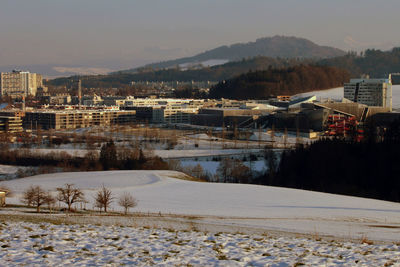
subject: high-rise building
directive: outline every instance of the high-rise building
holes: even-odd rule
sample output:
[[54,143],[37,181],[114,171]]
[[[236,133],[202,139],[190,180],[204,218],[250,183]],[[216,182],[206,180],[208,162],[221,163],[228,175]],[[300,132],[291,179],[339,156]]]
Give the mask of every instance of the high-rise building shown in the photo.
[[0,92],[1,96],[6,96],[4,95],[10,96],[14,98],[17,98],[30,95],[35,96],[38,88],[43,87],[42,75],[23,71],[17,71],[15,70],[11,72],[0,72]]
[[391,109],[392,103],[392,86],[390,78],[388,79],[351,79],[349,83],[344,84],[344,98],[352,101],[370,106],[377,106],[386,107]]

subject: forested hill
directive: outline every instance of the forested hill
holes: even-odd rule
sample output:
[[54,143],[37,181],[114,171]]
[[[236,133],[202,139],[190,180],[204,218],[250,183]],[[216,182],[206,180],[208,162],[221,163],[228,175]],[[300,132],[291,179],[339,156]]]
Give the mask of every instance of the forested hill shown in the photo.
[[[305,64],[315,62],[312,60],[289,59],[262,57],[256,57],[254,58],[244,59],[240,61],[226,63],[226,64],[198,69],[186,70],[181,70],[177,68],[166,69],[162,70],[133,73],[116,73],[107,75],[87,76],[81,76],[83,86],[88,88],[93,87],[118,87],[129,84],[133,81],[218,81],[222,81],[247,72],[251,70],[266,70],[269,68],[285,68],[301,64]],[[78,78],[73,76],[71,77],[59,78],[49,81],[49,84],[57,86],[69,84],[71,80]]]
[[232,79],[221,82],[211,88],[209,97],[212,98],[250,99],[264,99],[272,96],[283,95],[292,95],[309,91],[327,89],[342,86],[344,82],[348,82],[350,76],[348,72],[337,68],[322,66],[300,65],[292,67],[279,69],[270,69],[262,71],[258,71],[246,73]]
[[350,53],[344,56],[336,57],[337,58],[324,59],[318,62],[321,65],[332,66],[344,69],[350,72],[352,77],[358,77],[363,74],[368,74],[372,78],[387,78],[390,73],[396,73],[400,72],[400,47],[396,47],[389,51],[384,51],[372,49],[368,49],[360,55],[354,53]]
[[[347,70],[352,78],[360,77],[363,74],[368,74],[372,78],[387,78],[389,73],[396,73],[400,72],[400,46],[389,51],[373,50],[367,50],[360,55],[354,53],[350,53],[344,56],[320,60],[312,59],[304,59],[294,58],[290,59],[284,58],[257,57],[245,59],[216,66],[197,69],[182,70],[178,68],[174,68],[155,71],[149,71],[134,73],[116,73],[107,75],[87,76],[81,76],[83,87],[101,87],[105,88],[126,86],[132,81],[222,81],[250,71],[266,70],[269,68],[287,68],[302,64],[312,64],[324,66],[330,66],[342,69]],[[67,77],[52,80],[47,83],[51,85],[68,85],[70,81],[78,77]]]
[[[259,38],[254,42],[242,43],[238,43],[227,46],[221,46],[214,49],[203,52],[194,56],[145,65],[143,69],[162,69],[174,67],[184,64],[200,64],[203,62],[210,60],[216,60],[237,61],[246,58],[261,56],[277,58],[277,57],[286,58],[327,58],[341,56],[345,55],[345,52],[339,49],[331,47],[318,45],[306,39],[296,37],[278,36]],[[120,71],[124,73],[135,72],[139,69],[131,69],[130,70]]]

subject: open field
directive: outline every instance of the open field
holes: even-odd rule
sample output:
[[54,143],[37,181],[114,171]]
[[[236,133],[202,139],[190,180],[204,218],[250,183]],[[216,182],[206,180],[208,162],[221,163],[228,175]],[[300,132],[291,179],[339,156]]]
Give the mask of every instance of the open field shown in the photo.
[[41,222],[36,223],[7,221],[0,225],[0,266],[23,265],[51,266],[66,265],[92,266],[96,265],[118,266],[125,265],[146,266],[150,265],[165,266],[183,265],[198,266],[274,266],[325,265],[396,266],[400,260],[399,244],[374,244],[366,240],[357,243],[331,240],[321,240],[316,236],[307,238],[303,237],[273,236],[267,234],[219,233],[211,233],[198,231],[194,229],[190,230],[158,229],[146,227],[129,227],[117,225],[111,226],[88,224],[74,224],[70,225]]
[[[227,225],[239,227],[307,234],[316,233],[344,238],[351,238],[356,239],[365,236],[372,240],[394,242],[400,240],[400,204],[391,202],[292,189],[265,186],[238,184],[202,183],[178,179],[185,176],[179,172],[167,171],[113,171],[109,172],[84,172],[48,174],[7,181],[3,183],[15,191],[15,197],[6,200],[11,203],[19,204],[22,192],[31,185],[40,185],[47,189],[52,190],[66,183],[73,183],[84,191],[89,202],[86,208],[93,209],[94,194],[103,184],[111,189],[115,197],[126,191],[131,193],[138,199],[139,203],[135,211],[147,213],[193,216],[197,218],[194,222],[198,224],[215,224],[221,226]],[[112,210],[121,211],[115,200],[112,206]]]

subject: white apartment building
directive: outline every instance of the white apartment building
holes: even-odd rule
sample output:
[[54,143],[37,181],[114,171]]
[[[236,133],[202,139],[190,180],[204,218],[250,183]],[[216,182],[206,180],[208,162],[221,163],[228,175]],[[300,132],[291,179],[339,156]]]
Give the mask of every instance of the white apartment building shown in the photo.
[[153,107],[152,118],[152,122],[155,123],[167,123],[171,124],[180,123],[186,123],[186,124],[191,122],[191,116],[198,113],[198,108],[194,107],[190,107],[174,106],[169,105],[167,106],[157,106]]
[[43,87],[43,82],[42,75],[23,71],[17,71],[15,70],[11,72],[0,72],[0,92],[1,96],[6,96],[4,95],[10,96],[14,98],[17,98],[30,95],[35,96],[37,92],[37,89]]
[[[204,99],[184,99],[162,98],[136,98],[134,99],[129,99],[125,100],[124,105],[125,107],[142,108],[148,108],[148,117],[152,123],[168,123],[172,124],[179,123],[190,123],[192,114],[197,114],[199,108],[203,107],[204,103]],[[142,114],[139,111],[138,114]]]
[[392,104],[392,85],[390,79],[351,79],[349,83],[344,84],[344,98],[352,101],[370,106],[374,106],[389,107],[391,110]]
[[201,107],[205,104],[203,99],[184,99],[162,98],[135,98],[133,99],[128,97],[124,102],[123,104],[124,106],[143,107],[167,106],[171,106],[192,107]]

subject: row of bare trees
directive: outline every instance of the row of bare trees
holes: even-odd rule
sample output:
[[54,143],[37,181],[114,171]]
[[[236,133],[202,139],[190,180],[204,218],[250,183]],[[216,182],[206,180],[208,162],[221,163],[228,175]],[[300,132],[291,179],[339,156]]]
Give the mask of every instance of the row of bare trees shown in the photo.
[[[49,191],[44,190],[40,185],[32,185],[24,191],[21,201],[26,205],[35,207],[38,213],[42,206],[47,206],[50,211],[52,210],[57,201],[66,204],[68,213],[73,211],[72,205],[78,203],[88,203],[83,191],[75,186],[74,184],[66,184],[62,187],[56,188],[57,193],[56,197]],[[94,199],[96,209],[97,208],[102,209],[106,212],[114,200],[116,200],[111,190],[103,185],[97,192]],[[128,214],[129,209],[137,206],[137,201],[129,192],[124,192],[118,199],[118,204],[124,208],[124,213]]]

